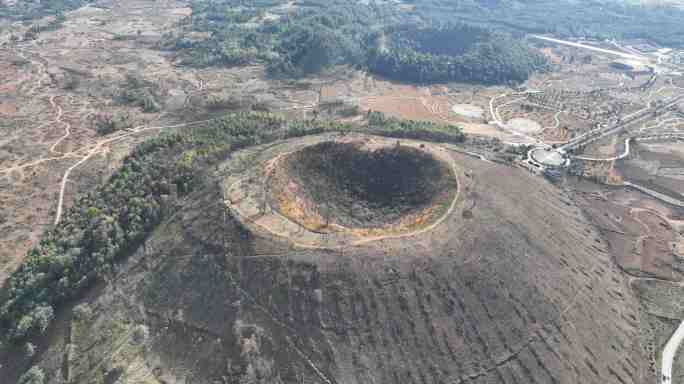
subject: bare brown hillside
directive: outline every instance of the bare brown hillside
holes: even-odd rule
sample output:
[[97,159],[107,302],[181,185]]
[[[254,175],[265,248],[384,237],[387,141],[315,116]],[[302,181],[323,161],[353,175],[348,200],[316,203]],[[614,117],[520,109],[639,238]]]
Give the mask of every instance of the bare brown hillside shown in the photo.
[[[416,383],[642,383],[649,380],[638,340],[637,302],[625,280],[611,262],[604,242],[569,198],[550,184],[523,171],[447,152],[457,165],[464,186],[454,210],[436,228],[412,237],[395,237],[342,248],[296,248],[289,239],[263,231],[250,222],[241,223],[225,208],[222,181],[226,172],[243,164],[257,165],[260,154],[271,153],[264,147],[238,153],[218,171],[216,183],[184,202],[185,208],[157,229],[143,247],[121,267],[118,275],[69,312],[36,362],[54,371],[48,382],[91,383]],[[269,146],[272,153],[289,150],[295,141]],[[2,367],[0,377],[10,375]]]

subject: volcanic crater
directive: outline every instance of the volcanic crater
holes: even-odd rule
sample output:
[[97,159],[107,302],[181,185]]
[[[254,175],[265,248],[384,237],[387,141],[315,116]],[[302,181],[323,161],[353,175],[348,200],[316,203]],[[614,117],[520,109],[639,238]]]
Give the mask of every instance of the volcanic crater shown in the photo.
[[306,147],[285,156],[274,168],[268,184],[270,203],[278,212],[311,230],[327,232],[354,229],[413,227],[424,225],[434,221],[453,198],[458,187],[455,177],[449,165],[434,156],[424,148],[404,145],[400,142],[377,144],[360,141],[352,142],[326,141]]
[[249,227],[259,232],[286,238],[295,244],[320,248],[336,248],[399,236],[404,237],[426,232],[438,225],[455,207],[460,195],[459,167],[445,151],[432,144],[362,135],[322,136],[291,141],[253,154],[241,162],[262,165],[243,172],[230,171],[235,176],[225,180],[227,203],[239,219]]

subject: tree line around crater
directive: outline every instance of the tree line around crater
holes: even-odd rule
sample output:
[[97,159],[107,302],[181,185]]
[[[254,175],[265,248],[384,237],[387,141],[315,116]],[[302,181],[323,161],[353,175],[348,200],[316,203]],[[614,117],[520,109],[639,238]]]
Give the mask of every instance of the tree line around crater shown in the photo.
[[115,272],[117,263],[137,249],[160,223],[171,216],[182,204],[183,199],[212,181],[212,168],[240,148],[288,138],[327,132],[362,132],[391,137],[458,143],[466,139],[460,128],[456,126],[389,118],[378,112],[369,113],[368,125],[363,126],[316,120],[286,120],[267,113],[255,112],[243,112],[216,119],[201,126],[164,134],[139,144],[123,162],[122,166],[106,181],[93,190],[78,197],[58,225],[44,233],[38,245],[28,252],[21,265],[8,279],[0,290],[0,344],[19,346],[24,342],[30,350],[34,348],[30,341],[45,334],[51,324],[60,305],[78,298],[96,282]]

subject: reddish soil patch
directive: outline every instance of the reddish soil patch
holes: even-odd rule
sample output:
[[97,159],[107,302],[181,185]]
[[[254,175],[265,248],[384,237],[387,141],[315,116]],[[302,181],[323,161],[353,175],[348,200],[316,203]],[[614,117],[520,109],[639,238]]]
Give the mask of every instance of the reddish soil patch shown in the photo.
[[541,51],[549,60],[550,62],[554,64],[558,64],[562,63],[562,58],[556,54],[554,53],[553,49],[549,48],[542,48]]
[[2,102],[0,102],[0,115],[11,116],[15,115],[17,111],[16,105],[12,103]]
[[626,272],[635,276],[645,276],[677,281],[684,281],[684,275],[675,268],[675,261],[673,257],[672,245],[677,239],[676,230],[671,224],[677,213],[649,198],[645,198],[636,192],[619,189],[608,190],[606,186],[592,185],[590,193],[587,189],[580,194],[579,202],[589,214],[596,225],[602,230],[610,245],[610,251],[617,264]]
[[447,96],[443,95],[433,95],[433,93],[443,92],[442,86],[433,90],[426,88],[419,88],[409,85],[393,85],[384,90],[377,95],[364,97],[361,101],[361,108],[363,109],[383,112],[388,115],[406,119],[442,122],[449,119],[450,102]]
[[7,84],[0,85],[0,92],[5,93],[12,93],[16,92],[17,88],[16,84],[14,83],[5,83]]

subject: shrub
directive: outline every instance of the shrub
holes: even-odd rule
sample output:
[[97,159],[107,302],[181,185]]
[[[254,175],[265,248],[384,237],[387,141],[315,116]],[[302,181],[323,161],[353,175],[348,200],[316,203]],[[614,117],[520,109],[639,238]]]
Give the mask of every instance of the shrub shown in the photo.
[[91,318],[93,314],[92,308],[86,303],[82,303],[74,307],[72,311],[73,311],[73,316],[78,320],[87,320]]
[[36,349],[35,345],[30,342],[28,342],[24,344],[23,350],[24,354],[27,358],[31,358],[35,355]]
[[20,377],[17,384],[46,384],[46,376],[41,367],[33,366],[26,372]]

